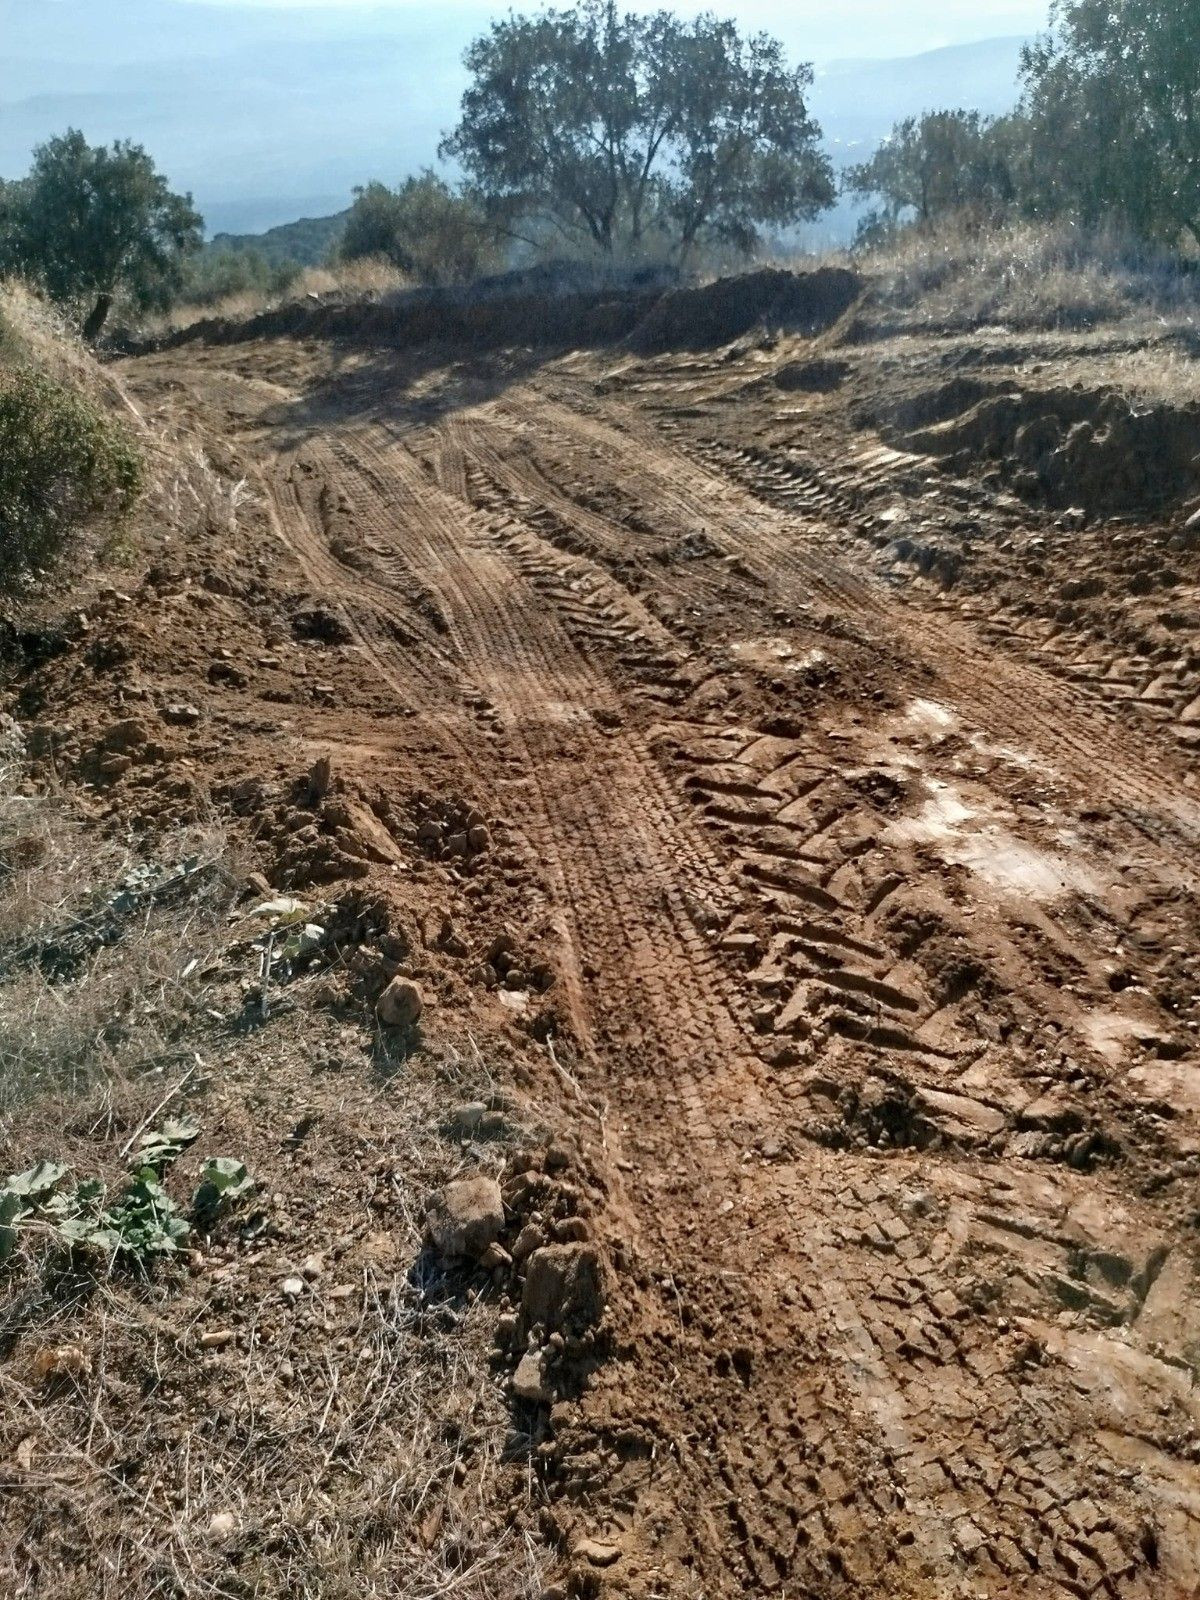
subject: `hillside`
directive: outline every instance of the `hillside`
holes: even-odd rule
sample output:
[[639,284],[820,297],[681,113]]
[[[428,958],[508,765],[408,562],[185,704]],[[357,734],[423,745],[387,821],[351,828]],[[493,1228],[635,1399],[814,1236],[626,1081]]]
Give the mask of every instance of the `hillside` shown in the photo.
[[216,233],[209,242],[208,249],[214,253],[224,251],[238,252],[252,250],[258,252],[273,266],[290,263],[311,266],[323,264],[344,231],[347,212],[343,211],[327,217],[304,218],[257,233],[244,234]]

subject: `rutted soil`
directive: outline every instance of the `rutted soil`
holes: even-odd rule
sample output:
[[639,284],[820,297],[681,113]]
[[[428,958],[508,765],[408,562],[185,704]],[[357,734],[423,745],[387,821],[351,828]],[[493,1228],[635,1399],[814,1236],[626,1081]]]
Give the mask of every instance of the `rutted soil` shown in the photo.
[[[1192,1593],[1200,1581],[1196,1219],[1200,1211],[1198,800],[1189,744],[1200,721],[1200,559],[1182,517],[1106,526],[1071,474],[1119,419],[1070,412],[1061,389],[1004,411],[1004,453],[1053,415],[1038,439],[1069,455],[1047,503],[1084,507],[1086,525],[1029,507],[986,476],[996,411],[962,387],[885,441],[862,422],[865,393],[888,382],[889,352],[778,329],[758,302],[735,347],[681,355],[682,335],[594,353],[329,343],[311,320],[300,343],[272,325],[127,361],[121,374],[140,408],[207,435],[215,461],[255,494],[242,522],[89,603],[85,624],[48,652],[15,638],[17,705],[48,768],[95,784],[98,805],[147,826],[211,803],[235,817],[278,888],[350,880],[383,895],[426,967],[433,1019],[518,1048],[593,1173],[577,1234],[604,1266],[607,1334],[522,1412],[545,1487],[541,1509],[513,1508],[551,1548],[572,1594],[1155,1595]],[[510,1382],[526,1330],[515,1328],[496,1375]],[[337,776],[331,793],[305,787],[322,756]]]

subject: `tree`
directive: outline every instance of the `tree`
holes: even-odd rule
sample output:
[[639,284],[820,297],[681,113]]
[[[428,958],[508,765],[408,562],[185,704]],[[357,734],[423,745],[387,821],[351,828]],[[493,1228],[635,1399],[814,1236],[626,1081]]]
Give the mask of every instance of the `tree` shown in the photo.
[[1022,75],[1032,138],[1032,208],[1045,213],[1068,213],[1089,225],[1113,217],[1143,236],[1174,244],[1183,232],[1200,241],[1200,0],[1053,0],[1050,31],[1023,52]]
[[106,147],[89,147],[80,131],[71,130],[36,149],[29,176],[0,195],[0,268],[23,273],[37,281],[51,298],[61,303],[91,301],[83,332],[88,339],[98,336],[118,293],[142,310],[165,306],[179,284],[184,258],[201,244],[203,222],[188,196],[173,194],[144,149],[125,140]]
[[346,260],[380,255],[425,284],[466,283],[500,263],[495,231],[482,208],[467,194],[457,193],[428,169],[394,190],[376,181],[356,190],[340,246],[340,256]]
[[506,17],[471,45],[464,60],[471,77],[455,132],[443,142],[442,154],[460,163],[493,215],[518,236],[523,226],[550,227],[571,245],[584,245],[606,256],[642,253],[661,240],[683,258],[709,237],[750,252],[763,225],[785,226],[814,216],[835,198],[831,167],[819,148],[819,131],[804,101],[813,76],[808,66],[788,68],[781,45],[764,33],[743,39],[734,25],[706,14],[686,23],[666,13],[619,16],[613,0],[585,0],[576,10]]
[[981,221],[990,221],[1013,205],[1018,189],[1018,159],[1024,131],[1017,118],[988,118],[975,111],[941,110],[899,122],[869,162],[850,168],[843,178],[843,189],[862,198],[879,197],[883,209],[870,214],[860,232],[864,235],[879,234],[908,219],[926,228],[953,214],[968,214]]

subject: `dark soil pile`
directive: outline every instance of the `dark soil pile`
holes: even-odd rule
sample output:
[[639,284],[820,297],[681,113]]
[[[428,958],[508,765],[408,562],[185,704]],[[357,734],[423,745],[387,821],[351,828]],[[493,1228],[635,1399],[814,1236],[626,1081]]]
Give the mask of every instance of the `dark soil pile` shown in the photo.
[[772,269],[724,279],[700,288],[662,289],[638,283],[586,292],[531,292],[524,286],[507,295],[488,290],[417,291],[392,304],[289,304],[245,320],[205,319],[160,341],[155,348],[172,349],[195,343],[221,345],[284,337],[343,340],[388,347],[441,343],[464,344],[476,350],[513,346],[597,347],[625,340],[640,353],[715,347],[740,337],[763,323],[800,332],[816,332],[836,322],[862,288],[857,275],[842,269],[823,269],[803,275]]
[[1135,406],[1127,397],[1113,391],[1063,387],[1038,391],[1004,390],[957,378],[952,383],[918,398],[888,419],[891,436],[910,449],[939,458],[956,474],[968,473],[985,463],[997,463],[1004,479],[1023,497],[1057,508],[1079,506],[1090,514],[1119,514],[1184,504],[1200,493],[1200,404]]

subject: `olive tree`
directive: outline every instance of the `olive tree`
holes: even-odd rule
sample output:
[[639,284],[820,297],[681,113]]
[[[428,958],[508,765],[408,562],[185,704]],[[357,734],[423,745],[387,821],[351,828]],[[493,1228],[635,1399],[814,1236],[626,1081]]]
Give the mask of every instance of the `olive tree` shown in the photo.
[[1050,30],[1024,51],[1022,70],[1031,134],[1031,210],[1073,214],[1089,224],[1112,218],[1144,236],[1174,243],[1184,233],[1200,244],[1200,0],[1053,0]]
[[973,110],[940,110],[900,121],[868,162],[849,168],[842,179],[845,192],[881,203],[868,219],[865,233],[911,221],[920,227],[931,227],[950,215],[969,215],[980,221],[991,221],[1011,207],[1017,196],[1024,131],[1018,118],[988,118]]
[[762,226],[783,227],[814,216],[834,200],[832,172],[806,104],[812,68],[788,65],[780,43],[764,33],[743,38],[734,24],[706,14],[686,22],[668,13],[619,16],[613,0],[584,0],[577,8],[505,17],[471,45],[464,58],[470,77],[457,127],[441,146],[443,155],[458,162],[493,216],[505,219],[511,231],[549,229],[604,256],[641,253],[660,242],[683,258],[708,239],[752,251]]
[[97,337],[118,294],[142,311],[165,306],[180,283],[183,261],[201,243],[203,222],[188,196],[173,193],[144,148],[124,140],[109,147],[89,147],[81,131],[71,130],[37,148],[29,175],[0,194],[0,269],[20,272],[38,282],[51,298],[61,303],[90,305],[83,331],[88,338]]

